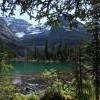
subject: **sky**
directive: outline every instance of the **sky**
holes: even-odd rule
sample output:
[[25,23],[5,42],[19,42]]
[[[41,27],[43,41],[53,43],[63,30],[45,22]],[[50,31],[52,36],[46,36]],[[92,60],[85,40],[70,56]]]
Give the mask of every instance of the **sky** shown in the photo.
[[25,13],[21,15],[20,14],[20,7],[15,8],[18,10],[15,10],[15,14],[17,14],[13,17],[20,19],[23,19],[27,21],[32,24],[38,24],[38,22],[33,19],[30,20],[30,18],[27,13]]
[[[18,6],[15,11],[15,13],[14,17],[19,19],[23,19],[34,25],[37,25],[38,23],[39,22],[34,20],[36,19],[31,19],[31,21],[29,15],[26,13],[25,13],[21,15],[20,14],[20,7]],[[41,22],[42,23],[46,22],[46,19],[42,19]]]
[[[32,24],[33,25],[37,25],[38,23],[38,21],[35,21],[35,19],[31,19],[31,21],[29,15],[26,13],[25,13],[21,15],[20,14],[20,6],[17,6],[15,11],[15,15],[11,17],[19,18],[17,19],[22,19]],[[42,23],[45,23],[47,21],[45,17],[43,20],[42,18],[40,22]],[[1,14],[1,10],[0,12],[0,16],[3,16]],[[0,0],[0,3],[2,3],[2,0]],[[81,21],[83,24],[84,22]],[[79,19],[77,20],[80,21]]]
[[[30,23],[34,25],[37,25],[38,23],[39,22],[34,20],[36,19],[31,19],[31,21],[29,15],[26,13],[25,13],[21,15],[20,14],[20,6],[17,6],[15,11],[15,15],[10,17],[14,17],[19,19],[23,19]],[[46,22],[46,19],[42,19],[41,21],[42,23]],[[2,16],[1,13],[2,13],[0,9],[0,16]],[[2,3],[2,0],[0,0],[0,3]],[[7,12],[7,14],[8,14],[8,13]]]

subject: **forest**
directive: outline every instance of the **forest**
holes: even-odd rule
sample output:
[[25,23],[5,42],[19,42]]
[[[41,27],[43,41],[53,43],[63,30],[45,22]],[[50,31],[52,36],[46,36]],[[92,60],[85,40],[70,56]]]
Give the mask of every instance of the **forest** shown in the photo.
[[[28,54],[26,53],[24,57],[22,57],[25,61],[30,62],[34,61],[38,63],[42,61],[47,62],[59,62],[70,63],[74,64],[74,67],[72,71],[68,73],[64,71],[64,75],[68,77],[66,81],[64,77],[62,79],[62,74],[55,70],[54,69],[46,70],[40,74],[40,78],[44,80],[46,80],[46,84],[50,84],[45,89],[37,92],[38,91],[31,91],[31,93],[29,88],[26,88],[27,93],[23,93],[16,88],[16,87],[17,86],[12,84],[12,78],[10,78],[10,73],[9,75],[10,70],[13,70],[13,66],[8,62],[11,60],[20,59],[20,58],[7,44],[0,36],[0,100],[100,100],[100,1],[98,0],[2,0],[2,2],[0,6],[0,9],[2,16],[15,16],[16,7],[20,5],[20,15],[27,13],[30,19],[30,20],[34,19],[39,21],[44,18],[48,19],[47,20],[47,24],[54,27],[58,27],[60,26],[59,17],[63,15],[63,13],[66,18],[68,18],[69,24],[69,30],[73,30],[73,25],[72,21],[73,19],[77,20],[78,18],[81,22],[85,22],[84,26],[88,32],[92,33],[92,39],[89,41],[83,42],[85,41],[80,41],[77,45],[73,46],[70,46],[65,43],[61,41],[59,41],[58,45],[53,44],[55,45],[49,46],[48,38],[44,40],[44,47],[39,48],[35,46],[30,50],[32,51]],[[22,84],[21,88],[25,84]],[[29,49],[28,47],[26,50]]]

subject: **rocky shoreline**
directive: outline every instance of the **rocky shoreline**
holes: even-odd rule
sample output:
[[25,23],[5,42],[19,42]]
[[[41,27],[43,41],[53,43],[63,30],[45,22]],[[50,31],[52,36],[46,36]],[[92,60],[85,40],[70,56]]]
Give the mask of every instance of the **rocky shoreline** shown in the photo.
[[33,76],[35,77],[31,76],[30,77],[28,76],[25,76],[21,77],[16,77],[13,81],[13,83],[16,87],[18,92],[20,92],[24,94],[27,94],[31,92],[41,91],[46,89],[49,84],[48,84],[46,80],[40,77]]
[[[33,92],[38,92],[38,93],[47,89],[47,87],[51,85],[51,81],[47,78],[44,78],[42,74],[38,73],[39,74],[35,74],[31,75],[32,74],[22,75],[8,76],[8,79],[9,77],[12,81],[12,83],[16,88],[16,92],[15,90],[16,93],[29,94]],[[59,77],[57,77],[61,79],[65,82],[67,82],[71,80],[72,79],[72,75],[68,73],[60,73]]]

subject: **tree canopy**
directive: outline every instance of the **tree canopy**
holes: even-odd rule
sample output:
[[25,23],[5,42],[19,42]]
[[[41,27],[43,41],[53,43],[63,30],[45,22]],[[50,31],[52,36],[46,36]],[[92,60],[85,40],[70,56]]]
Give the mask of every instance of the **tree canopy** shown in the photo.
[[[58,21],[59,16],[62,16],[62,13],[66,19],[66,17],[69,19],[70,25],[73,18],[80,18],[80,19],[85,21],[92,20],[92,17],[94,17],[93,13],[94,11],[99,14],[95,15],[100,19],[100,10],[99,12],[100,6],[100,1],[98,0],[2,0],[1,7],[0,5],[2,12],[3,10],[3,15],[5,12],[9,12],[9,15],[15,15],[16,6],[20,5],[19,6],[21,7],[20,11],[20,15],[24,14],[22,13],[27,13],[30,17],[31,18],[36,18],[34,19],[39,20],[45,17],[47,18],[49,24],[58,25],[59,23],[59,19]],[[73,14],[72,15],[69,13],[73,12]]]
[[94,46],[93,53],[93,64],[95,76],[95,86],[96,96],[96,100],[99,100],[99,92],[100,94],[99,84],[100,80],[99,75],[99,70],[100,64],[99,66],[100,58],[100,52],[99,41],[100,23],[100,0],[0,0],[3,2],[0,5],[0,9],[2,10],[2,14],[5,15],[5,13],[9,13],[9,15],[15,15],[15,11],[17,6],[20,6],[20,15],[26,13],[30,16],[30,20],[31,18],[35,18],[37,20],[41,20],[43,18],[47,18],[48,24],[51,25],[59,25],[59,17],[63,15],[64,15],[65,20],[67,18],[70,24],[70,27],[72,24],[72,20],[78,18],[83,21],[89,22],[89,24],[88,25],[91,30],[93,34],[93,48]]

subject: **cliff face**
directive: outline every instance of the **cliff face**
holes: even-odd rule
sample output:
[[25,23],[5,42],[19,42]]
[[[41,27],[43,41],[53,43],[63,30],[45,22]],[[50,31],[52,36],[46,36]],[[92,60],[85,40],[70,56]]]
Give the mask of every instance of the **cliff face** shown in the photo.
[[35,28],[31,26],[33,25],[31,24],[26,21],[22,19],[18,19],[11,17],[4,17],[3,19],[6,21],[7,25],[12,31],[14,34],[19,33],[23,34],[21,33],[28,34],[32,33],[32,32],[34,29]]
[[7,25],[6,21],[2,18],[0,16],[0,39],[5,40],[5,42],[9,41],[10,42],[17,39],[12,31]]

